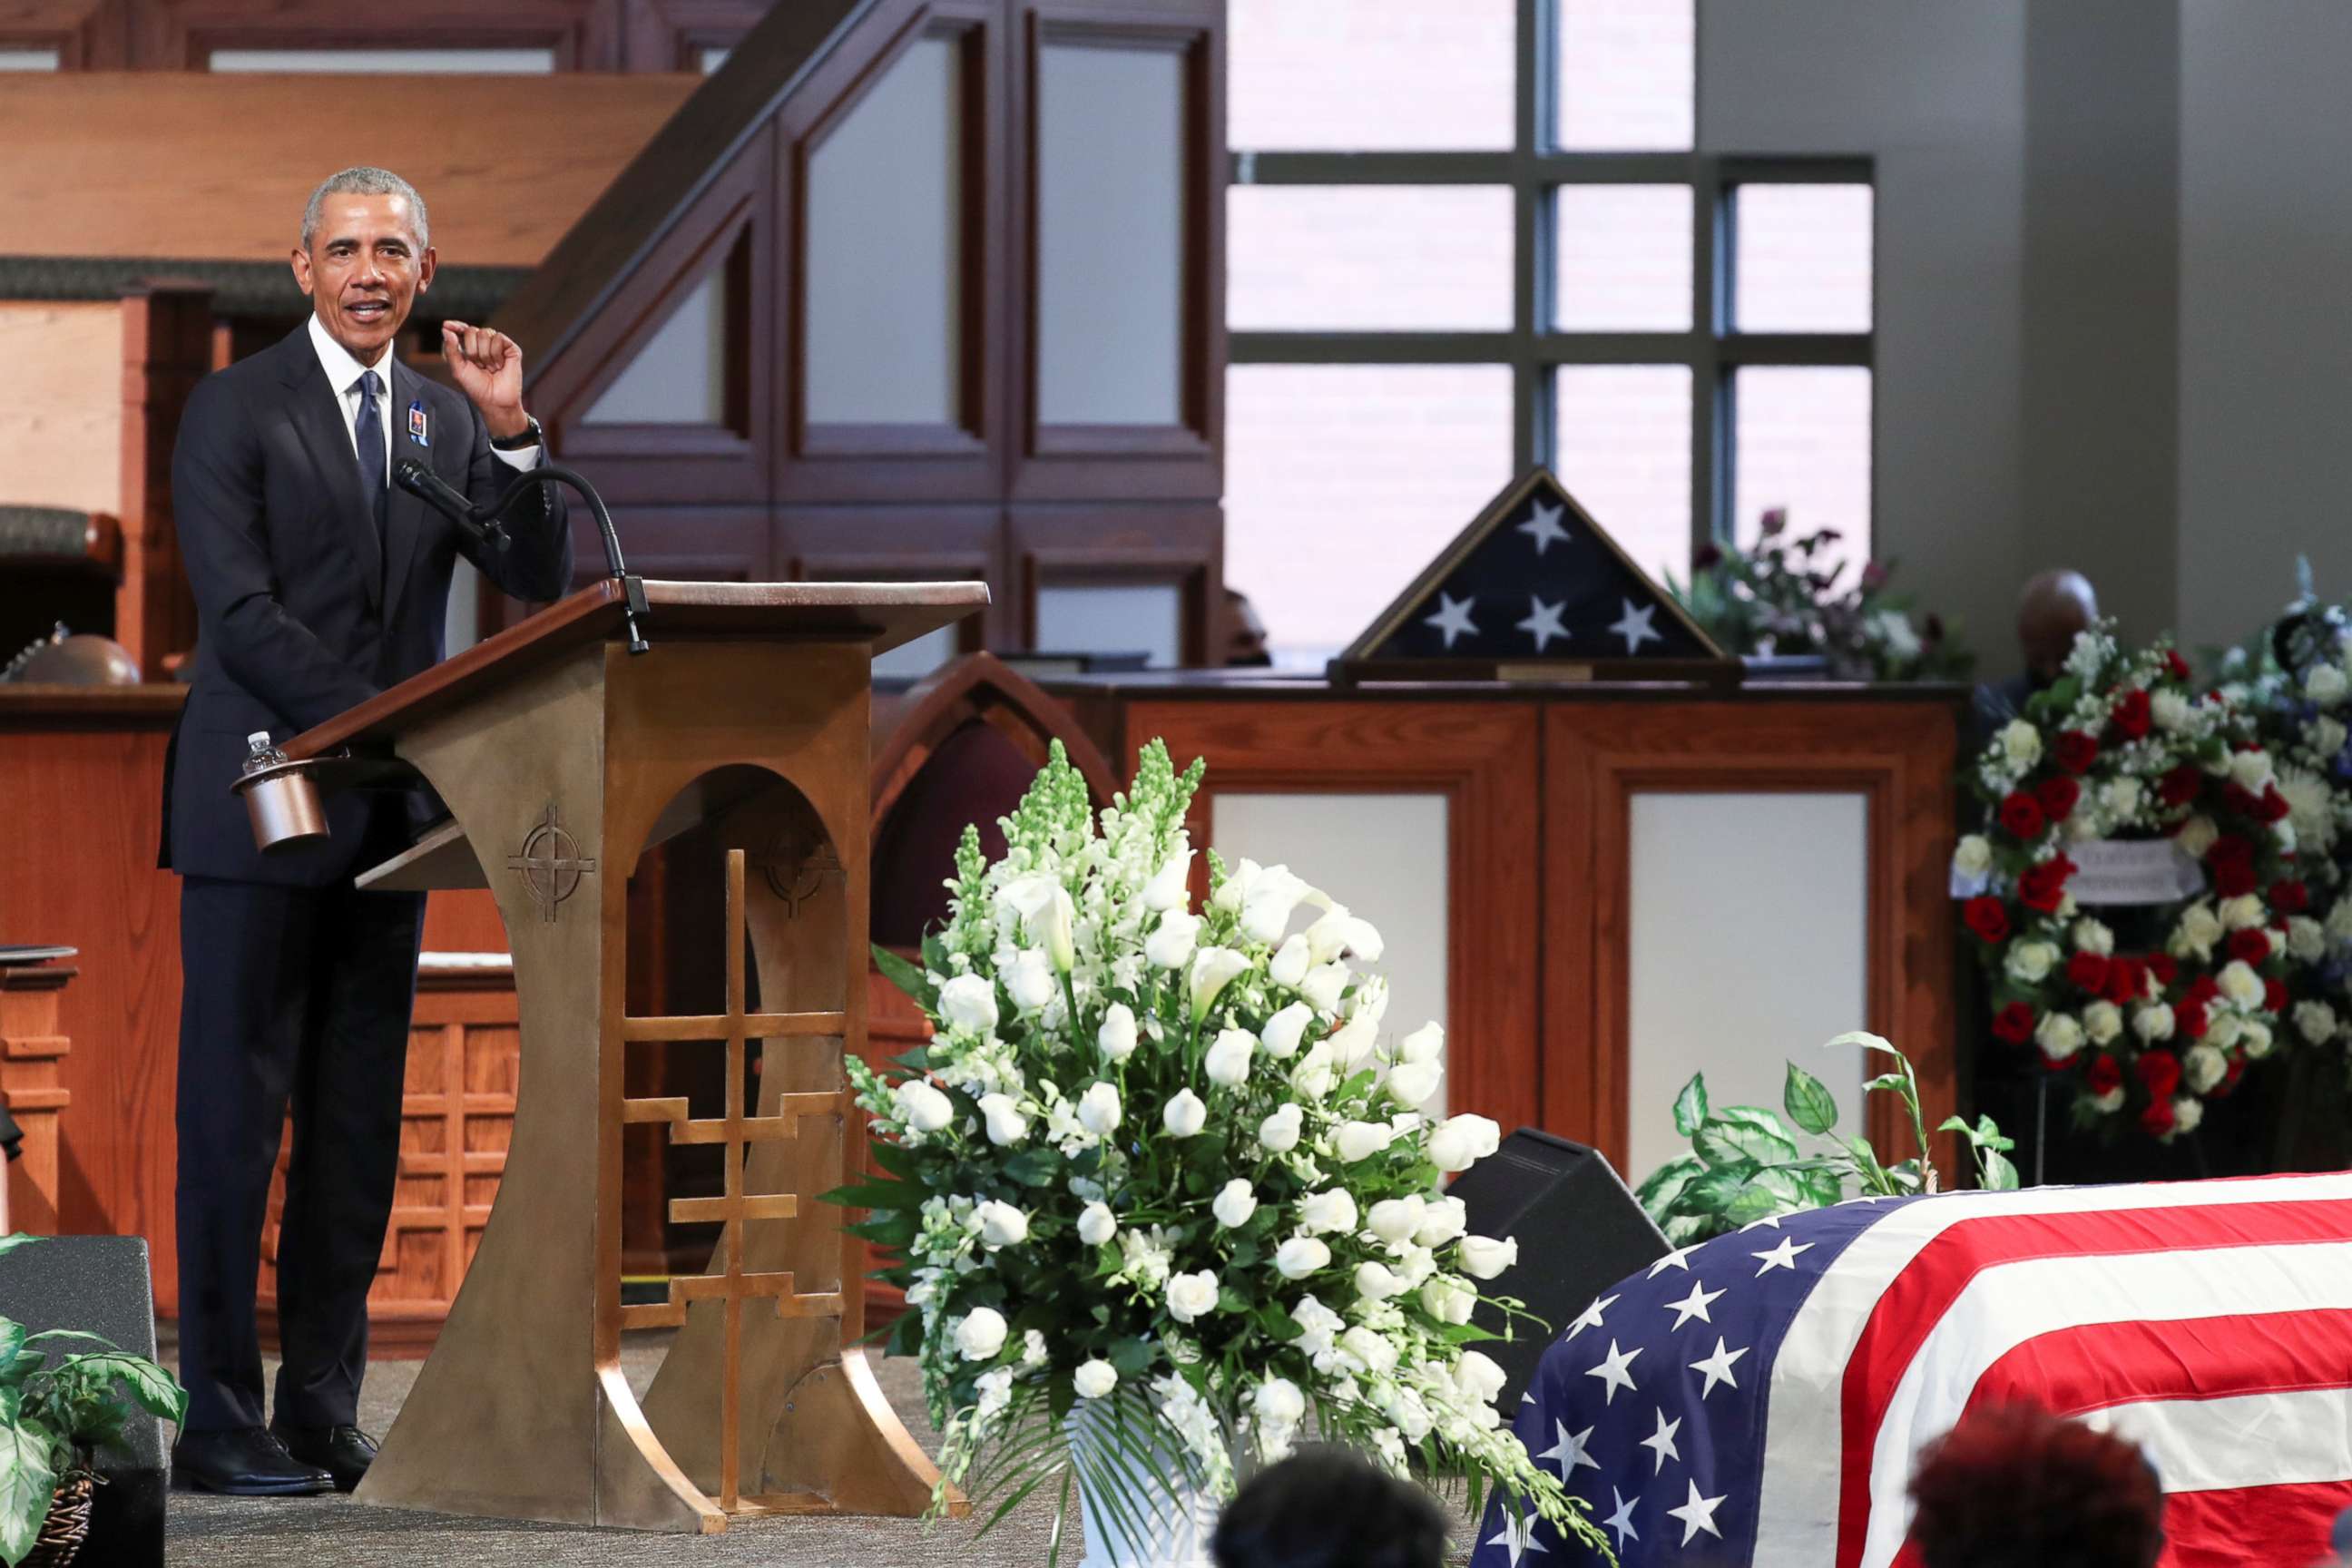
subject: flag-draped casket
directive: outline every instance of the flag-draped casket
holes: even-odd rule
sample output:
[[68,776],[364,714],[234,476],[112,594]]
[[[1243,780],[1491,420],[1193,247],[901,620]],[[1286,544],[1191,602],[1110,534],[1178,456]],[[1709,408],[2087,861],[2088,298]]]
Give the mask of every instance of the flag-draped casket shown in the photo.
[[[1521,1441],[1593,1506],[1628,1568],[1673,1563],[1753,1564],[1759,1568],[1880,1568],[1908,1562],[1906,1490],[1918,1450],[1974,1408],[2028,1402],[2125,1435],[2142,1446],[2165,1488],[2170,1568],[2309,1563],[2323,1554],[2330,1521],[2352,1501],[2352,1173],[1864,1200],[1766,1222],[1676,1253],[1604,1292],[1549,1349],[1516,1416]],[[1540,1523],[1524,1531],[1499,1500],[1481,1524],[1473,1568],[1572,1563],[1582,1553]]]

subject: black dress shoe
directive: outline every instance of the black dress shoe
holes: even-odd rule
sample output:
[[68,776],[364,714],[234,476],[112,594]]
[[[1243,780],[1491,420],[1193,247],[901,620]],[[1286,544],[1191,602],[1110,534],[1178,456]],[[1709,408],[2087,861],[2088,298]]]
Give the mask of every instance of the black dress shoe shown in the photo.
[[296,1459],[326,1470],[337,1490],[347,1493],[355,1489],[377,1454],[377,1444],[356,1426],[341,1425],[325,1427],[303,1427],[273,1424],[270,1431]]
[[175,1483],[215,1493],[236,1496],[299,1496],[323,1493],[332,1489],[335,1479],[325,1468],[296,1459],[275,1436],[259,1426],[184,1433],[174,1447],[173,1470]]

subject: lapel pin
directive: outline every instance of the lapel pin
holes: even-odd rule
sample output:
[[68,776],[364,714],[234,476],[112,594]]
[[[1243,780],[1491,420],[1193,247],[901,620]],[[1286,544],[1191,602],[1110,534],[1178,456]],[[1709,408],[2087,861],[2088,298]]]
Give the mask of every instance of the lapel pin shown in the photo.
[[408,410],[408,431],[412,439],[418,445],[429,447],[429,431],[427,412],[422,400],[413,401]]

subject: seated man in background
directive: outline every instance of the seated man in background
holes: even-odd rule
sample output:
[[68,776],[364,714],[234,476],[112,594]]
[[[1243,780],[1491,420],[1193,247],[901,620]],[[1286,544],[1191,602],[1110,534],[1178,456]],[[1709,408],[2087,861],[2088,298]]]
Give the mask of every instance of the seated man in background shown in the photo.
[[1925,1451],[1910,1489],[1916,1505],[1910,1537],[1927,1568],[2153,1568],[2164,1548],[2163,1498],[2158,1478],[2138,1448],[2125,1440],[2035,1409],[2012,1407],[1970,1415]]
[[1979,686],[1976,693],[1972,745],[1979,752],[1991,735],[2012,719],[2021,716],[2028,698],[2058,679],[2077,635],[2096,623],[2100,614],[2094,586],[2082,574],[2069,569],[2055,569],[2037,574],[2025,584],[2020,598],[2017,631],[2025,668],[2021,673],[2004,681]]
[[1267,1468],[1244,1486],[1223,1511],[1212,1542],[1217,1568],[1441,1568],[1448,1550],[1444,1519],[1428,1495],[1343,1449],[1307,1448]]

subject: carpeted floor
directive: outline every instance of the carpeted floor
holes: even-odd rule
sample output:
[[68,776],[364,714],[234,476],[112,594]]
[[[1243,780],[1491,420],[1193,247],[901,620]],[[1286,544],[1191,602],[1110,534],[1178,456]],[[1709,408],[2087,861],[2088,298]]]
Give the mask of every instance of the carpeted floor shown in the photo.
[[[339,1497],[248,1500],[176,1491],[170,1501],[169,1562],[192,1568],[406,1568],[444,1564],[625,1565],[628,1568],[749,1564],[770,1568],[891,1568],[900,1564],[952,1563],[958,1568],[1041,1568],[1048,1560],[1055,1509],[1051,1499],[1033,1498],[984,1536],[970,1522],[940,1524],[928,1532],[916,1521],[866,1519],[744,1520],[717,1537],[668,1536],[487,1521],[370,1507]],[[379,1435],[389,1427],[416,1373],[416,1362],[373,1363],[362,1394],[362,1424]],[[914,1363],[884,1359],[878,1373],[887,1394],[927,1451],[937,1451],[937,1434],[925,1417]],[[633,1385],[642,1393],[660,1363],[665,1336],[634,1336],[623,1354]],[[1082,1555],[1074,1507],[1060,1562],[1074,1568]],[[1456,1530],[1457,1542],[1467,1543],[1469,1523]]]

